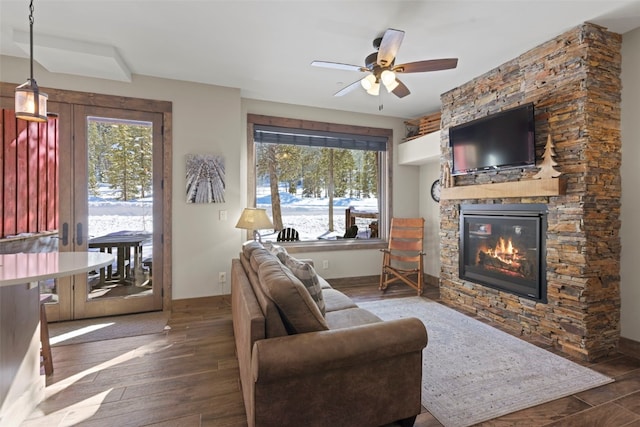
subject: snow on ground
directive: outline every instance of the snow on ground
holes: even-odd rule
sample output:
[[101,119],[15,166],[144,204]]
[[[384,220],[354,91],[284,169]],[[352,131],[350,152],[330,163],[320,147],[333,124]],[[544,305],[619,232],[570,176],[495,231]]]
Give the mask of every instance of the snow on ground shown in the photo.
[[[89,237],[96,237],[123,230],[137,232],[153,233],[152,201],[152,197],[130,201],[123,201],[117,200],[118,193],[110,189],[104,184],[99,187],[100,197],[91,196],[89,200]],[[301,240],[314,240],[328,231],[328,198],[316,198],[302,197],[300,189],[296,195],[280,191],[281,206],[283,223],[284,227],[292,227],[299,231]],[[361,211],[377,212],[377,198],[362,199],[350,198],[334,198],[334,235],[341,236],[345,233],[345,211],[349,206]],[[268,216],[272,217],[269,188],[265,187],[258,190],[257,207],[267,208]],[[357,224],[361,232],[366,231],[370,220],[357,219]],[[270,230],[261,230],[261,234],[267,239],[275,239],[275,234],[269,236]]]
[[[328,232],[329,204],[329,197],[318,198],[302,197],[299,189],[296,195],[280,191],[280,198],[283,226],[295,228],[300,234],[300,240],[315,240]],[[345,198],[334,198],[333,203],[334,232],[333,236],[343,236],[345,231],[345,210],[351,207],[358,211],[378,212],[377,198],[368,198],[362,199],[343,197]],[[257,201],[257,207],[267,209],[267,213],[272,219],[271,202],[271,196],[268,188],[258,190]],[[361,232],[365,233],[371,220],[357,218],[356,224]],[[266,238],[270,240],[269,231],[261,231]]]

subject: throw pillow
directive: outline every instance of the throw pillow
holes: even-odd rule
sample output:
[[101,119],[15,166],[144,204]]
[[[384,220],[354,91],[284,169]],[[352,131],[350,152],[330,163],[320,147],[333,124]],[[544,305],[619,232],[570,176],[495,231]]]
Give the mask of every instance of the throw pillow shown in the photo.
[[249,241],[244,244],[242,248],[242,251],[245,257],[250,258],[252,253],[255,249],[262,248],[262,244],[259,243],[261,242],[253,241]]
[[325,316],[326,308],[322,292],[322,288],[314,268],[309,264],[290,256],[286,256],[285,264],[292,272],[303,284],[318,307],[323,316]]
[[280,245],[277,245],[272,243],[268,243],[268,244],[269,245],[265,244],[265,248],[271,253],[277,257],[283,264],[286,262],[286,258],[288,257],[288,253],[286,249]]
[[258,272],[260,264],[272,260],[278,262],[277,258],[273,255],[263,248],[258,248],[252,252],[250,259],[250,264],[252,268],[255,272]]
[[265,292],[274,302],[280,312],[287,331],[291,334],[328,330],[328,325],[317,306],[302,283],[298,280],[288,268],[278,262],[267,262],[260,265],[258,273],[260,282]]

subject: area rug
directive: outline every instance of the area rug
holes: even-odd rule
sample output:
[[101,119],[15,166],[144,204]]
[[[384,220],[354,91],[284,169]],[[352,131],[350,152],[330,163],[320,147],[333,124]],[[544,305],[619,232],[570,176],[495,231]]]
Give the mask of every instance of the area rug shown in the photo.
[[610,378],[517,338],[436,302],[420,297],[409,297],[359,303],[360,307],[370,310],[384,320],[412,317],[420,318],[428,331],[428,344],[423,353],[422,405],[446,427],[465,427],[612,382]]
[[163,332],[168,326],[169,312],[158,311],[154,312],[89,319],[49,323],[49,333],[51,345],[57,346],[82,343],[134,336],[158,333]]

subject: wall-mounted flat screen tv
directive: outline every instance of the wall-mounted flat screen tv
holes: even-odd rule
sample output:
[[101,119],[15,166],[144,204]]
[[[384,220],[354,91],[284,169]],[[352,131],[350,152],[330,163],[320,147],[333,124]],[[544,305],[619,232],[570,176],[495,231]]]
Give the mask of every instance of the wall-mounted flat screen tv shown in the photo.
[[534,110],[533,103],[524,105],[453,127],[449,128],[449,138],[452,155],[452,175],[459,175],[511,168],[521,168],[535,166],[535,133]]

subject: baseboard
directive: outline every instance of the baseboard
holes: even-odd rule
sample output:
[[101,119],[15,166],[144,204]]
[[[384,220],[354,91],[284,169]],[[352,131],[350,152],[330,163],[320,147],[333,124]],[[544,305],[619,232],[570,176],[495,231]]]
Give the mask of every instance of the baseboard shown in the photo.
[[629,339],[628,338],[620,337],[618,347],[618,351],[623,354],[631,356],[640,358],[640,342]]
[[227,305],[231,305],[231,298],[229,294],[222,295],[217,295],[213,296],[179,299],[172,300],[172,312],[182,311],[187,310],[193,307],[202,306]]

